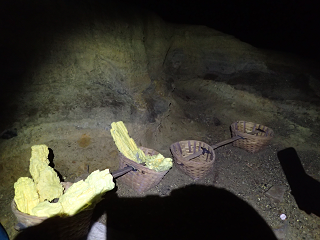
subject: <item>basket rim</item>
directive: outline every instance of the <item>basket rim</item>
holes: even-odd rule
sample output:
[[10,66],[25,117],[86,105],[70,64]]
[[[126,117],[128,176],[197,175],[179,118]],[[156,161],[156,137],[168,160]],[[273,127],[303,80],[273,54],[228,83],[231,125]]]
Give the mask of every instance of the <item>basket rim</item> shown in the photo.
[[[240,120],[242,121],[238,121],[234,122],[230,125],[231,129],[231,131],[235,133],[237,135],[245,138],[246,139],[263,139],[267,140],[268,139],[272,139],[274,137],[274,133],[273,129],[265,125],[256,123],[255,122],[251,122]],[[270,132],[271,133],[267,135],[269,136],[258,136],[249,134],[241,131],[235,128],[236,123],[242,123],[244,122],[250,124],[256,124],[261,125],[267,128]]]
[[174,162],[181,161],[183,163],[191,163],[197,165],[202,165],[205,163],[202,161],[193,161],[193,159],[189,160],[187,160],[181,155],[177,156],[177,154],[175,154],[175,152],[173,148],[174,145],[181,142],[195,141],[207,144],[210,152],[211,149],[213,154],[213,158],[211,161],[211,158],[208,162],[204,162],[207,164],[215,162],[215,157],[216,157],[214,149],[208,144],[202,141],[198,140],[182,140],[177,142],[176,142],[170,145],[170,149],[173,156],[177,160]]
[[[259,136],[253,135],[246,133],[236,130],[234,130],[234,133],[238,136],[244,137],[244,139],[243,140],[248,139],[271,139],[274,137],[269,135],[267,136]],[[241,139],[240,138],[239,140],[236,141],[242,140]]]

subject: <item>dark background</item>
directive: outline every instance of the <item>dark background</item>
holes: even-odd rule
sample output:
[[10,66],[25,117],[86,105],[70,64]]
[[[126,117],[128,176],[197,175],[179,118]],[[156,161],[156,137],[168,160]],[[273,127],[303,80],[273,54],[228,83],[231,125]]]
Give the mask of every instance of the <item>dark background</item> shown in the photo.
[[186,24],[204,25],[219,31],[232,35],[241,40],[259,48],[268,49],[293,53],[302,57],[316,60],[320,60],[320,53],[318,44],[320,43],[319,28],[319,5],[318,1],[290,0],[266,0],[246,1],[232,0],[196,1],[174,0],[134,0],[132,1],[124,1],[128,4],[141,7],[155,12],[168,22]]

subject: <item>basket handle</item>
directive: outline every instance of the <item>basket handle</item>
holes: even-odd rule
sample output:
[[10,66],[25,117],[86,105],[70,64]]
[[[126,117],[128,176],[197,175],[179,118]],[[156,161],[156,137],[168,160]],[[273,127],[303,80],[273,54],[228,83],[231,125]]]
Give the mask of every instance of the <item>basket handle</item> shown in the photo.
[[224,141],[218,143],[211,146],[214,150],[215,149],[219,147],[233,142],[240,139],[243,139],[244,137],[239,136],[235,136],[231,138]]
[[[234,136],[236,137],[233,137],[224,141],[223,141],[211,146],[214,150],[215,149],[219,147],[230,143],[240,139],[244,139],[248,137]],[[210,153],[207,149],[202,147],[202,151],[199,151],[192,154],[186,157],[185,156],[185,160],[189,161],[190,160],[201,155],[206,153]],[[256,129],[256,130],[245,134],[253,135],[261,132],[265,132],[266,131],[259,129]]]
[[184,166],[184,164],[180,162],[175,161],[177,162],[175,163],[181,166]]
[[112,172],[111,174],[113,177],[114,178],[120,177],[121,176],[135,169],[131,166],[128,166],[123,168]]

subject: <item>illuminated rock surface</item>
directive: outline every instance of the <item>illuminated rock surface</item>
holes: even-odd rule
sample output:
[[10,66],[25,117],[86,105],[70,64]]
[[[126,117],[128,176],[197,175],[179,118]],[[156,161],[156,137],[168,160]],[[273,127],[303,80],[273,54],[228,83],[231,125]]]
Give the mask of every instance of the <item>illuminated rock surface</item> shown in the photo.
[[[217,149],[214,172],[197,183],[226,189],[247,202],[258,212],[274,230],[284,225],[279,215],[284,212],[288,217],[289,225],[287,229],[288,239],[319,239],[318,217],[299,210],[290,191],[285,191],[282,204],[275,204],[265,193],[270,187],[280,185],[289,187],[277,158],[277,151],[293,146],[297,151],[306,173],[319,181],[319,146],[320,138],[319,113],[320,89],[318,63],[291,55],[256,48],[231,36],[204,26],[169,24],[153,13],[133,7],[99,2],[38,3],[27,1],[20,8],[13,3],[0,8],[4,21],[4,32],[0,41],[2,48],[1,60],[2,76],[0,91],[1,107],[0,131],[17,128],[17,136],[9,139],[0,139],[0,219],[11,238],[17,234],[13,228],[15,220],[9,207],[14,195],[13,183],[20,177],[28,176],[31,145],[46,144],[49,148],[49,158],[58,172],[67,181],[72,181],[83,174],[108,168],[112,171],[118,169],[118,151],[110,134],[111,123],[120,120],[124,122],[137,145],[157,150],[167,157],[172,157],[169,148],[172,143],[182,140],[194,139],[213,144],[230,138],[229,125],[238,120],[245,120],[263,124],[273,129],[275,136],[270,146],[262,152],[251,154],[228,145]],[[171,191],[193,183],[187,176],[173,167],[157,187],[150,190],[147,194],[170,195]],[[117,192],[120,197],[137,197],[133,190],[119,184]]]

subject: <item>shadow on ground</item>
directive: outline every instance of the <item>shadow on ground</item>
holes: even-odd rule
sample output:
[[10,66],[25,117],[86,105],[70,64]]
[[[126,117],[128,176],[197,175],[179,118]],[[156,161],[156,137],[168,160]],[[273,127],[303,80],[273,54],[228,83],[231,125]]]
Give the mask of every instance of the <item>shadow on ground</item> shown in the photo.
[[[102,214],[106,212],[108,229],[113,229],[113,231],[107,231],[107,239],[124,239],[118,236],[114,236],[114,232],[129,234],[134,237],[131,239],[239,239],[267,239],[269,240],[276,239],[273,232],[259,214],[249,205],[228,191],[209,186],[193,185],[180,189],[174,190],[170,196],[166,197],[152,196],[148,196],[141,198],[119,198],[115,190],[107,193],[103,201],[98,204],[94,211],[93,220],[96,221]],[[54,220],[50,219],[37,226],[29,228],[17,236],[15,240],[26,239],[60,239],[53,230],[55,225]],[[51,233],[45,228],[46,222],[50,221]],[[61,224],[65,219],[54,219]]]
[[299,156],[294,148],[288,148],[278,152],[278,158],[285,174],[291,189],[291,192],[294,197],[299,208],[304,211],[308,214],[312,213],[320,217],[320,183],[316,180],[311,177],[305,172],[300,160]]

